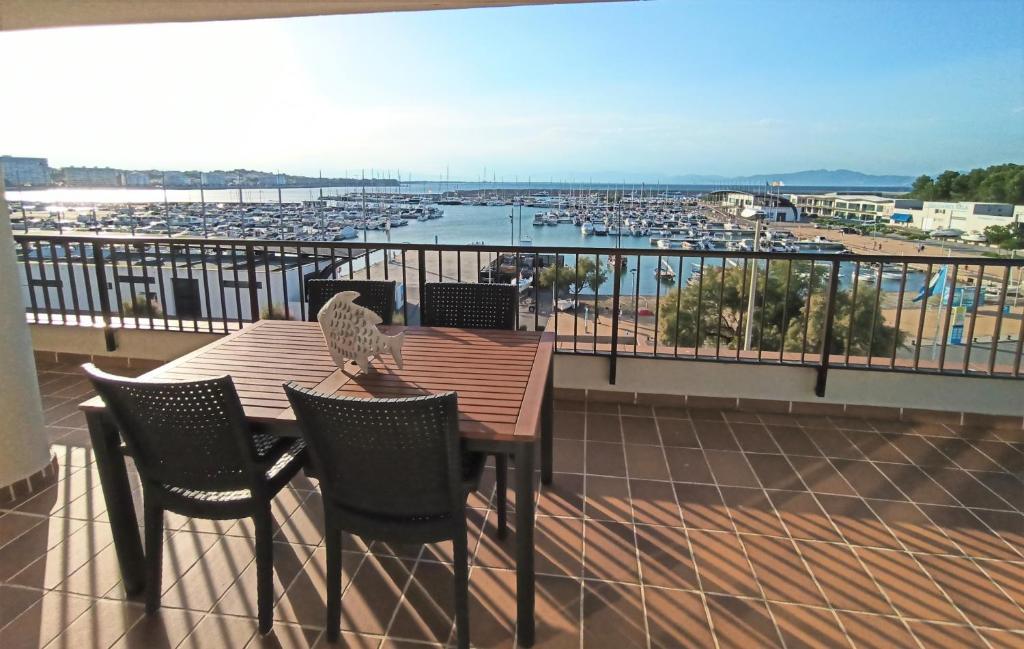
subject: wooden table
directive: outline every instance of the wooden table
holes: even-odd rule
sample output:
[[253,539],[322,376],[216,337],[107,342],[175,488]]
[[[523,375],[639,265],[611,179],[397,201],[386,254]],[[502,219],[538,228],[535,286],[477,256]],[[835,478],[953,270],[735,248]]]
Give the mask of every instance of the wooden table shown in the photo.
[[[399,370],[389,356],[373,361],[373,372],[362,375],[353,363],[339,369],[331,359],[317,323],[262,320],[143,375],[153,380],[191,380],[228,374],[232,377],[253,431],[294,437],[300,433],[281,384],[290,380],[328,394],[382,397],[412,396],[452,390],[458,392],[460,431],[469,450],[507,454],[515,461],[517,600],[517,623],[519,643],[529,647],[534,641],[534,458],[540,445],[542,483],[550,483],[552,475],[552,392],[554,339],[551,333],[437,328],[384,327],[390,334],[405,331],[404,368]],[[145,587],[143,550],[118,432],[106,414],[103,402],[97,397],[83,403],[126,592],[140,593]]]

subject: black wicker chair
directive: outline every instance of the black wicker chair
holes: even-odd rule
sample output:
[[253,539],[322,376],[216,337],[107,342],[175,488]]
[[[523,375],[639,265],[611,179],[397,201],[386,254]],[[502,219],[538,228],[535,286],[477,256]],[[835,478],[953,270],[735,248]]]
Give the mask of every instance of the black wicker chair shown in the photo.
[[392,325],[395,302],[395,281],[312,279],[307,281],[306,287],[308,306],[307,321],[316,321],[320,310],[335,294],[345,291],[354,291],[359,293],[359,297],[355,299],[354,303],[369,309],[378,314],[386,325]]
[[116,377],[101,371],[90,363],[82,365],[122,436],[125,453],[133,458],[143,485],[146,569],[146,611],[151,614],[160,608],[163,525],[163,511],[205,519],[254,518],[259,629],[264,634],[271,630],[273,621],[273,558],[271,500],[301,468],[305,460],[305,441],[251,433],[230,376],[190,382],[157,382]]
[[514,285],[505,284],[433,282],[424,284],[421,302],[421,324],[425,326],[515,330],[518,304],[518,290]]
[[327,550],[327,638],[333,641],[339,637],[341,613],[341,570],[342,530],[372,540],[416,544],[452,540],[454,550],[455,614],[459,648],[468,648],[468,555],[465,507],[469,493],[478,487],[486,458],[483,454],[463,452],[458,429],[457,395],[453,392],[423,397],[392,399],[364,399],[326,396],[289,382],[285,388],[309,450],[311,464],[319,475],[325,518],[325,539]]

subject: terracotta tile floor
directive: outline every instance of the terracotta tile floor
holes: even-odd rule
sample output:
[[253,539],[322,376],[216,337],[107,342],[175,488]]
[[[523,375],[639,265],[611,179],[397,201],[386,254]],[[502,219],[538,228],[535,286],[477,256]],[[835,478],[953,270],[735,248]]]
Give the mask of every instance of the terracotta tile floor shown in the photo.
[[[537,647],[935,647],[1024,647],[1024,431],[895,422],[646,407],[557,402],[555,481],[539,491],[537,527]],[[74,406],[90,392],[72,366],[39,365],[49,431],[61,466],[60,483],[0,513],[0,647],[309,647],[323,645],[325,555],[319,498],[313,483],[299,478],[274,503],[277,520],[275,629],[267,638],[256,634],[251,536],[247,523],[195,521],[169,515],[161,614],[146,618],[139,602],[124,597],[83,420]],[[447,645],[452,640],[450,547],[368,547],[352,539],[344,558],[344,646],[406,648]],[[514,575],[510,553],[514,537],[497,543],[489,497],[471,498],[471,628],[475,647],[511,647],[514,643]]]

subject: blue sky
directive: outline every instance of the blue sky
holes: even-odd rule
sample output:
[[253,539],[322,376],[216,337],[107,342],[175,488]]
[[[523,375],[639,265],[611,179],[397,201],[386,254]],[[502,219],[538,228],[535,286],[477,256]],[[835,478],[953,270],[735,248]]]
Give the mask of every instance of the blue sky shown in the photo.
[[1021,0],[801,1],[658,0],[653,2],[536,7],[193,24],[85,28],[0,34],[5,94],[0,153],[48,156],[54,165],[89,164],[147,168],[252,168],[327,175],[401,169],[403,177],[477,179],[485,172],[500,179],[657,180],[690,173],[734,175],[842,167],[873,173],[914,174],[1024,160],[1024,4]]

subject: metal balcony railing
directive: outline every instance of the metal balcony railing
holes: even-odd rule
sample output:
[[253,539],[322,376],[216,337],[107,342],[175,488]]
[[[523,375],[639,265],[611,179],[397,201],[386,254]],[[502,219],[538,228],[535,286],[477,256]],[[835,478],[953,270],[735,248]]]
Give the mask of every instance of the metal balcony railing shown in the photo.
[[823,395],[829,367],[1020,379],[1024,323],[1024,260],[977,257],[901,257],[845,254],[470,245],[370,244],[343,242],[77,236],[15,234],[30,322],[102,327],[113,349],[117,327],[224,333],[261,318],[309,319],[304,283],[312,277],[396,279],[399,321],[418,325],[420,289],[426,281],[515,282],[520,288],[519,327],[555,331],[558,352],[609,357],[609,382],[615,383],[618,360],[623,357],[808,366],[818,369],[817,394]]

